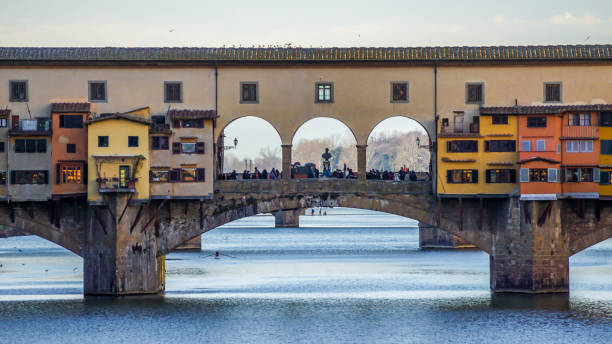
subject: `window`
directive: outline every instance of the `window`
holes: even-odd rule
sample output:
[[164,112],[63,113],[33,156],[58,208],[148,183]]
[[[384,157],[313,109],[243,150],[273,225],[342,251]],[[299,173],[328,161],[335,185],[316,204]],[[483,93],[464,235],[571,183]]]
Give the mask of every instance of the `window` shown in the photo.
[[540,116],[536,117],[528,117],[527,120],[527,127],[532,128],[542,128],[546,127],[546,117]]
[[531,151],[531,141],[521,141],[521,151],[523,152],[527,152]]
[[89,101],[92,102],[105,102],[107,101],[106,94],[106,81],[89,81]]
[[60,168],[60,182],[63,184],[82,184],[82,167],[73,165],[65,165],[67,166],[62,165]]
[[256,82],[242,82],[240,83],[241,87],[241,95],[240,102],[243,103],[257,103],[258,101],[258,83]]
[[604,127],[612,127],[612,112],[601,112],[599,115],[599,126]]
[[529,181],[532,182],[548,182],[548,169],[539,169],[535,168],[537,169],[528,169],[529,173]]
[[315,102],[322,103],[329,103],[333,102],[334,99],[333,94],[333,84],[331,83],[316,83],[315,86]]
[[83,116],[81,115],[60,115],[59,118],[59,127],[62,128],[83,128]]
[[466,103],[469,104],[479,104],[484,103],[483,90],[484,84],[482,83],[467,83],[466,86]]
[[1,173],[0,171],[0,185],[6,185],[7,183],[7,173],[6,171],[2,171]]
[[4,142],[0,142],[0,152],[5,152],[5,144]]
[[391,85],[391,102],[408,102],[408,82],[392,82]]
[[15,139],[15,153],[46,153],[47,143],[46,139]]
[[151,170],[150,173],[150,182],[168,182],[169,180],[169,171],[167,170]]
[[516,150],[516,141],[512,140],[492,140],[490,141],[485,141],[485,152],[515,152]]
[[492,116],[492,124],[497,125],[507,125],[508,123],[508,116],[506,115],[496,115]]
[[536,140],[536,151],[541,151],[539,152],[546,151],[546,141],[544,140]]
[[151,148],[154,150],[168,150],[169,148],[169,137],[167,136],[152,136]]
[[181,142],[181,152],[184,153],[195,153],[196,151],[196,143],[194,142]]
[[588,152],[593,152],[593,141],[589,140],[570,140],[566,141],[566,151],[567,153]]
[[138,147],[138,136],[128,136],[128,147]]
[[568,123],[569,126],[590,126],[591,124],[590,118],[590,114],[569,114]]
[[169,103],[177,102],[181,102],[183,101],[182,96],[182,83],[180,82],[164,82],[164,102]]
[[478,170],[447,170],[447,183],[478,183]]
[[98,136],[98,147],[108,147],[109,143],[109,137],[107,136]]
[[559,82],[546,82],[548,83],[544,83],[544,102],[561,102],[561,83]]
[[185,128],[204,128],[204,119],[185,119],[181,120],[181,126]]
[[601,154],[606,155],[612,155],[612,140],[602,140],[600,141],[601,147]]
[[11,184],[48,184],[48,175],[47,171],[11,171]]
[[67,144],[66,148],[66,152],[69,153],[76,153],[76,144]]
[[8,118],[4,117],[1,117],[0,120],[0,127],[7,127],[8,123]]
[[600,171],[600,185],[608,185],[612,184],[612,178],[611,180],[612,175],[611,171]]
[[583,152],[593,152],[593,141],[587,140],[582,140],[584,141],[580,141],[580,151]]
[[196,180],[196,168],[181,168],[181,173],[180,171],[181,177],[181,181],[184,182],[195,182]]
[[516,183],[516,170],[512,169],[490,169],[486,171],[486,183]]
[[448,141],[447,144],[447,152],[477,152],[478,150],[478,142],[474,140],[456,140],[452,141]]
[[600,172],[598,168],[565,168],[565,182],[600,182],[599,178],[600,176]]
[[19,81],[17,80],[9,81],[9,100],[12,102],[28,102],[28,82],[23,80]]

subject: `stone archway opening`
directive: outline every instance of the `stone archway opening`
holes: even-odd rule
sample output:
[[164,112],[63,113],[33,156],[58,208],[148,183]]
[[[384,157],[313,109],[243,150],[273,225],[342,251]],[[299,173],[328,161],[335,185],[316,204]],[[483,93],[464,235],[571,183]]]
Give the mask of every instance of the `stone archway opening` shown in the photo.
[[[351,129],[345,124],[337,119],[326,117],[316,117],[302,124],[296,131],[292,140],[291,154],[292,172],[293,178],[333,177],[338,178],[356,178],[357,169],[357,141]],[[314,165],[314,170],[308,167]]]
[[431,140],[426,130],[419,122],[404,116],[393,116],[382,121],[373,128],[368,138],[366,163],[368,174],[368,179],[390,179],[397,178],[410,180],[411,175],[403,173],[396,178],[395,173],[402,171],[406,172],[415,171],[411,178],[426,179],[431,170]]
[[[218,159],[222,161],[221,168],[217,168],[220,179],[226,179],[231,178],[235,170],[238,179],[244,177],[253,178],[256,170],[259,177],[265,169],[267,176],[273,168],[276,171],[281,169],[281,138],[276,128],[266,120],[253,116],[245,116],[237,119],[231,122],[224,128],[219,137],[217,145],[218,153]],[[245,171],[249,173],[243,175]]]

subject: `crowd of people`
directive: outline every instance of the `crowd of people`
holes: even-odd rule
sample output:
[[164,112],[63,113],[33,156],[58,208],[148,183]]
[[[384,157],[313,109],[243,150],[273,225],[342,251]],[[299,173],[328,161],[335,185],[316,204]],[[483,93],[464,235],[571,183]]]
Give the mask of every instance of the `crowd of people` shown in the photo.
[[[280,179],[280,170],[273,168],[268,172],[265,168],[261,172],[256,166],[253,172],[246,170],[243,171],[241,179],[265,179],[263,180],[269,179],[271,180]],[[235,180],[239,179],[236,170],[234,170],[230,173],[224,173],[219,176],[219,180]]]
[[415,171],[410,171],[407,167],[403,167],[398,171],[396,172],[384,170],[382,171],[373,169],[366,173],[366,179],[371,180],[380,180],[403,181],[417,181],[417,176]]

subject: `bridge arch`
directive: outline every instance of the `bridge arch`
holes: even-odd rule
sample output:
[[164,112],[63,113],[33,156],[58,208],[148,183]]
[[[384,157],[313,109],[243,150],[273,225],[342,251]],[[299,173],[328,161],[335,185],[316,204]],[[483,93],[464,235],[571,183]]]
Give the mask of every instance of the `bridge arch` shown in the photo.
[[[240,172],[247,168],[242,164],[245,159],[250,161],[249,169],[255,168],[259,162],[266,166],[260,166],[260,169],[281,168],[281,149],[282,137],[277,127],[272,123],[262,117],[250,115],[245,115],[231,120],[224,127],[220,128],[217,139],[218,155],[217,159],[220,166],[223,166],[223,172],[220,168],[218,173],[235,171]],[[231,148],[225,152],[224,146]],[[233,140],[237,140],[237,144],[235,147]]]
[[309,162],[313,162],[322,170],[319,165],[325,148],[329,148],[332,155],[332,170],[338,168],[342,169],[344,163],[349,168],[357,170],[357,138],[352,128],[343,121],[333,117],[322,116],[309,119],[296,128],[292,136],[292,162],[299,162],[303,164]]
[[394,171],[398,171],[402,166],[406,166],[411,170],[415,170],[419,172],[425,172],[430,170],[431,156],[430,148],[432,142],[431,137],[424,125],[408,116],[401,115],[397,116],[393,115],[386,118],[378,122],[370,131],[368,138],[367,157],[366,161],[367,171],[372,169]]

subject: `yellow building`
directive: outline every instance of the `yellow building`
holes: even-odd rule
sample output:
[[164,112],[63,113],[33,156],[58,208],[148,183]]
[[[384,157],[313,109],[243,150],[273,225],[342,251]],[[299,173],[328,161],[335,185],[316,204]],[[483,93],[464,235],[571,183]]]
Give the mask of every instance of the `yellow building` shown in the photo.
[[516,173],[518,156],[516,143],[517,137],[517,116],[502,116],[472,111],[469,115],[462,111],[455,111],[453,118],[441,118],[438,122],[438,170],[437,191],[439,195],[450,197],[465,195],[488,197],[504,197],[510,194],[518,193],[518,187]]
[[149,143],[150,109],[146,107],[123,113],[102,114],[88,120],[88,200],[93,203],[103,203],[102,193],[135,193],[131,200],[145,200],[149,198]]
[[600,182],[599,189],[600,199],[612,199],[612,111],[604,111],[599,113],[599,124],[600,152]]

